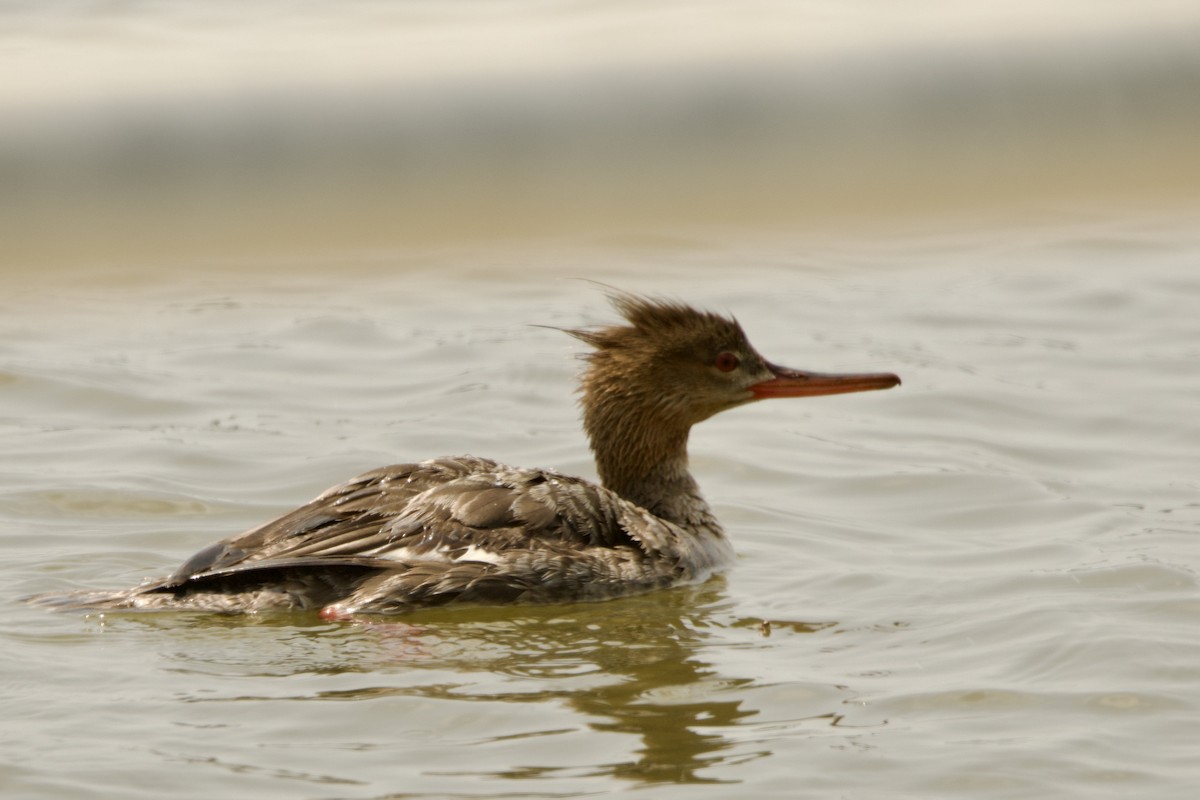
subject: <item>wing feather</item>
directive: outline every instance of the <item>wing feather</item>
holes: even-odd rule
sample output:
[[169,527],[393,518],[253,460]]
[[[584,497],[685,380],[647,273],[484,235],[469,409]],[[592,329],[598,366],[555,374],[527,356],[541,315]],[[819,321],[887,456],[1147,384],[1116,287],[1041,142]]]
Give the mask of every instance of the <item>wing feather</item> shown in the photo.
[[[210,574],[228,575],[255,569],[279,569],[286,566],[349,565],[407,569],[420,586],[420,573],[446,572],[445,563],[463,559],[474,564],[506,551],[547,549],[614,548],[648,549],[621,524],[627,516],[626,503],[598,485],[550,471],[514,469],[482,458],[460,457],[376,469],[330,489],[306,505],[243,534],[215,544],[191,557],[170,579],[172,586]],[[490,571],[464,565],[458,571],[485,582]],[[445,574],[439,581],[463,582]]]

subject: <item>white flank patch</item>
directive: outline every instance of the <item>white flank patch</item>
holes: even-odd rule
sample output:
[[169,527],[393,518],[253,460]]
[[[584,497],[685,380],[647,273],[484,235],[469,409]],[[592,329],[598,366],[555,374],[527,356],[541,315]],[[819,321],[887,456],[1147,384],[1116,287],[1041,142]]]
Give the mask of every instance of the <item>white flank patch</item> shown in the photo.
[[411,548],[405,547],[383,552],[367,553],[377,557],[395,561],[404,562],[431,561],[445,563],[450,563],[458,561],[467,561],[489,563],[498,565],[502,564],[502,558],[498,554],[481,548],[476,545],[470,545],[462,554],[452,559],[445,547],[434,550],[415,551]]
[[498,554],[482,549],[475,545],[471,545],[455,560],[460,561],[469,561],[489,563],[499,565],[503,562]]
[[367,555],[374,555],[379,558],[398,561],[448,561],[444,553],[439,551],[431,551],[427,550],[419,553],[408,547],[402,547],[390,551],[382,552],[367,553]]

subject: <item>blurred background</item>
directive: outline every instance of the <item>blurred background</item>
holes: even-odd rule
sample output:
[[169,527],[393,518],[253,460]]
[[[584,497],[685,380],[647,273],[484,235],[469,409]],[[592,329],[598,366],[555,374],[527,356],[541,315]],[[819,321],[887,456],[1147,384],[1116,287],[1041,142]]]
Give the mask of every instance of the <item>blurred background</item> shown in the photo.
[[275,0],[128,2],[9,0],[0,5],[0,262],[12,270],[52,263],[108,263],[389,251],[417,244],[726,227],[792,231],[975,216],[1025,217],[1049,209],[1172,206],[1200,201],[1200,4],[1183,0],[836,2],[831,0],[643,3],[351,0],[334,4]]

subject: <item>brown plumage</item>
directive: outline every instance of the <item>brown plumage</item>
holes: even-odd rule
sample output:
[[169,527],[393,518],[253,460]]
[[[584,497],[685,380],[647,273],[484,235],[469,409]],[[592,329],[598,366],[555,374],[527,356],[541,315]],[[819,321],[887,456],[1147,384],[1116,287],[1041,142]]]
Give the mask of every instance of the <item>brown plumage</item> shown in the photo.
[[682,305],[617,292],[610,299],[628,324],[566,332],[592,346],[580,387],[584,422],[603,486],[545,469],[521,469],[468,455],[380,468],[332,488],[309,503],[259,527],[201,550],[171,575],[128,590],[34,597],[33,603],[72,609],[186,609],[226,612],[318,609],[332,619],[363,613],[396,613],[446,603],[562,602],[601,599],[701,580],[730,564],[733,550],[687,469],[687,439],[691,426],[721,411],[759,399],[882,389],[897,385],[900,379],[888,373],[837,376],[795,371],[769,364],[753,349],[735,320]]

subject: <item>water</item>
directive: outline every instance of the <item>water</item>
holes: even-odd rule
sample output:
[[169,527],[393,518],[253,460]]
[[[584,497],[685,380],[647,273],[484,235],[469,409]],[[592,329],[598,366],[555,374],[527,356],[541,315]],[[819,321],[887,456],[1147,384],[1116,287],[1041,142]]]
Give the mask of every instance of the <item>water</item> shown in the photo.
[[[860,4],[768,4],[736,25],[718,6],[695,3],[678,42],[657,48],[654,27],[683,13],[581,5],[351,4],[337,22],[261,2],[243,17],[219,5],[6,7],[4,60],[47,69],[41,81],[0,85],[3,225],[0,250],[0,569],[2,573],[0,787],[6,797],[499,798],[633,793],[651,797],[1190,798],[1198,781],[1200,450],[1200,221],[1196,158],[1198,75],[1190,8],[1148,3],[1133,24],[1118,5],[1048,11],[982,9],[982,20],[930,1],[901,16]],[[579,343],[545,327],[611,321],[601,290],[579,277],[736,313],[756,346],[774,362],[822,370],[895,370],[905,384],[888,392],[757,404],[707,422],[692,433],[692,467],[740,553],[730,574],[701,586],[591,606],[427,611],[389,624],[329,624],[313,616],[55,615],[14,602],[31,592],[131,585],[360,471],[395,461],[466,452],[593,476],[571,391]],[[762,76],[811,76],[817,59],[834,88],[812,112],[822,82],[774,81],[752,96],[729,90],[730,124],[691,136],[697,108],[714,108],[707,87],[759,85]],[[417,118],[363,110],[400,84],[446,112]],[[586,102],[549,91],[568,64],[602,90]],[[449,140],[462,118],[521,121],[518,137],[484,124]],[[811,46],[796,55],[778,21],[799,16]],[[468,60],[449,44],[492,42],[500,55]],[[502,78],[512,91],[490,107],[472,92]],[[598,115],[625,135],[582,137]],[[330,97],[345,111],[314,133]],[[155,147],[127,144],[151,120]],[[247,86],[276,106],[247,104]],[[648,80],[620,83],[633,64]]]

